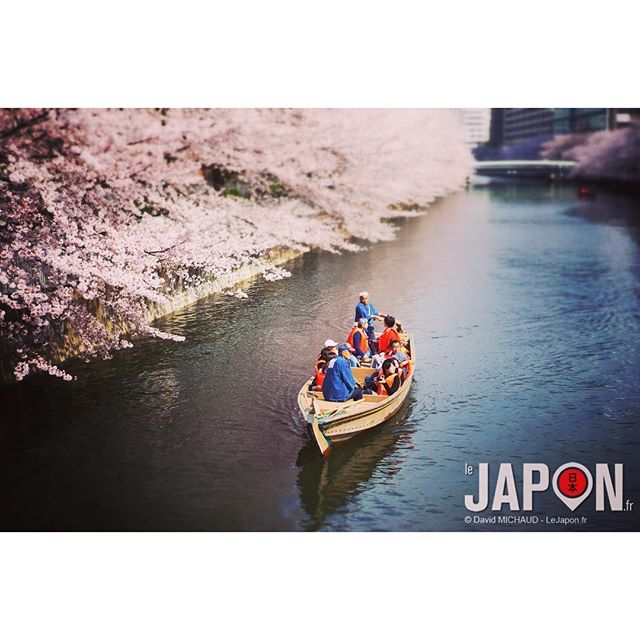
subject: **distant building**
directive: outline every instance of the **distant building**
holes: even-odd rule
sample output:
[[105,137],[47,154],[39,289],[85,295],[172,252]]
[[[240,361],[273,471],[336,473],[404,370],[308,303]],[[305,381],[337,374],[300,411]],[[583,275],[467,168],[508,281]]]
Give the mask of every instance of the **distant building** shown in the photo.
[[636,124],[640,124],[640,108],[618,108],[609,110],[613,112],[612,119],[615,128],[621,128],[629,126],[634,123]]
[[547,108],[514,108],[512,109],[504,109],[503,128],[503,145],[509,145],[535,137],[546,136],[551,137],[553,134],[554,110]]
[[554,112],[554,120],[553,133],[557,135],[571,133],[584,133],[610,129],[615,128],[614,110],[606,108],[557,108],[553,110]]
[[490,125],[490,130],[489,145],[493,147],[500,147],[504,145],[504,114],[507,109],[501,108],[491,108]]
[[573,133],[586,133],[623,127],[635,121],[640,121],[640,109],[586,108],[492,108],[491,113],[491,120],[489,145],[493,147],[509,146],[527,140],[535,139],[542,140],[558,135]]
[[489,132],[491,116],[491,110],[486,108],[457,109],[460,118],[466,134],[466,142],[472,149],[481,144],[486,142],[489,138]]

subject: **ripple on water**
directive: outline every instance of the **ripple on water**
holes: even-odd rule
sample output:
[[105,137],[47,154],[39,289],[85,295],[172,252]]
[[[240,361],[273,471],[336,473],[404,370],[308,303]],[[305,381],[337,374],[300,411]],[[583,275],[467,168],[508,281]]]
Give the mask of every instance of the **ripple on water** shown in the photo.
[[[242,287],[250,294],[246,300],[214,295],[160,320],[157,327],[186,336],[184,343],[143,340],[106,362],[72,365],[81,380],[72,386],[37,379],[2,397],[3,412],[17,428],[3,428],[0,464],[7,480],[0,506],[14,528],[106,528],[407,530],[463,528],[463,497],[470,487],[462,471],[464,463],[543,460],[551,465],[571,460],[624,462],[635,469],[639,442],[640,300],[638,234],[633,224],[610,224],[604,211],[619,219],[631,201],[599,198],[597,218],[585,218],[571,191],[535,186],[474,189],[438,201],[424,217],[399,223],[398,239],[352,255],[308,254],[293,263],[291,278],[273,283],[257,279]],[[352,324],[355,296],[367,288],[379,310],[398,316],[416,340],[419,364],[408,404],[393,420],[320,458],[307,433],[295,399],[325,339],[344,340]],[[587,512],[595,524],[637,528],[638,520]],[[631,471],[625,478],[625,492],[640,492],[640,479]]]

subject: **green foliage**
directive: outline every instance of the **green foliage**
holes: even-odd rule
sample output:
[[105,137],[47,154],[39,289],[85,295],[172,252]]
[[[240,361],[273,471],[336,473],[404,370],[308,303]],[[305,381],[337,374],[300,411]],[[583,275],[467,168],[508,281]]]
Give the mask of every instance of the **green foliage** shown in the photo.
[[286,195],[286,191],[284,187],[281,183],[277,182],[270,182],[269,185],[269,191],[272,196],[278,198],[282,197]]
[[231,185],[233,186],[228,186],[223,189],[220,195],[224,197],[228,197],[250,199],[250,194],[246,188],[243,188],[239,185]]

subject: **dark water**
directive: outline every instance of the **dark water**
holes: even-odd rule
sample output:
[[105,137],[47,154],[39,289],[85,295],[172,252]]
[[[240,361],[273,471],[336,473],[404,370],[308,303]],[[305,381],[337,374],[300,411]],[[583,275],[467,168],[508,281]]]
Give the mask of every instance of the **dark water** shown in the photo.
[[[638,205],[628,198],[601,195],[595,202],[577,202],[573,189],[514,185],[473,190],[444,199],[427,216],[403,222],[397,240],[354,255],[307,254],[293,264],[291,279],[251,284],[247,301],[217,295],[162,320],[158,326],[187,336],[184,344],[146,340],[109,361],[69,366],[80,380],[70,384],[43,377],[0,391],[0,516],[2,529],[125,530],[442,530],[495,529],[499,526],[465,525],[464,494],[475,491],[474,479],[464,475],[464,463],[490,462],[493,477],[499,462],[513,462],[517,477],[522,462],[546,462],[553,471],[561,462],[578,461],[592,469],[595,462],[625,463],[624,496],[637,503],[639,512],[596,513],[593,495],[573,515],[588,516],[576,529],[640,529],[640,387],[640,262]],[[344,339],[349,329],[358,290],[369,289],[379,310],[394,313],[414,335],[420,364],[407,406],[391,423],[338,449],[326,460],[319,457],[303,427],[294,398],[324,338]],[[550,491],[536,498],[534,514],[572,516]],[[542,524],[511,529],[553,528]]]

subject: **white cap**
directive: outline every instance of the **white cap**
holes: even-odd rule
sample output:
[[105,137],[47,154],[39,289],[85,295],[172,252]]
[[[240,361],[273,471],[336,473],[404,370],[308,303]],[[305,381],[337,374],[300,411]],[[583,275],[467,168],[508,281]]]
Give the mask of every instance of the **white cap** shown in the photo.
[[338,343],[330,339],[327,339],[324,344],[325,349],[326,348],[338,346]]
[[361,291],[359,294],[359,298],[366,297],[370,296],[369,295],[368,291]]

